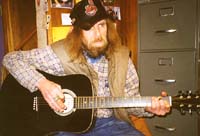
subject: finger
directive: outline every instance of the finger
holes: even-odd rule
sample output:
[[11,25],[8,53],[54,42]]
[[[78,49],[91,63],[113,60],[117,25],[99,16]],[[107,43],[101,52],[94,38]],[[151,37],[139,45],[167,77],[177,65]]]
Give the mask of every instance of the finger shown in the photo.
[[165,115],[165,114],[170,112],[170,106],[168,102],[162,99],[159,100],[160,108],[160,112],[157,114],[161,115]]
[[58,96],[53,97],[53,99],[56,105],[55,105],[58,110],[60,111],[64,111],[65,108],[66,110],[66,105],[64,103],[63,99],[59,99],[61,98],[57,95]]
[[163,101],[161,96],[160,96],[156,98],[155,102],[157,107],[156,108],[156,113],[159,115],[163,114],[162,113],[163,107],[162,108],[163,104]]
[[166,91],[162,91],[161,94],[162,98],[163,97],[169,96],[168,95]]
[[60,108],[61,106],[61,111],[65,111],[63,110],[67,108],[62,99],[59,99],[56,101],[59,106]]
[[61,86],[56,84],[56,85],[52,92],[54,96],[59,97],[59,99],[64,99],[64,95],[62,91]]
[[64,102],[63,104],[64,100],[64,95],[61,89],[61,86],[60,86],[56,84],[52,85],[54,86],[52,90],[51,92],[50,90],[50,94],[47,95],[50,102],[49,102],[52,108],[56,111],[60,111],[60,112],[64,111],[65,107]]
[[158,100],[161,98],[156,97],[152,97],[152,104],[151,109],[153,110],[154,114],[158,108],[159,104],[158,106]]
[[50,95],[46,95],[46,100],[50,107],[55,111],[60,111],[61,109],[58,105],[57,103],[56,105],[55,99],[56,98],[54,98]]
[[171,109],[170,104],[166,101],[164,101],[166,112],[167,113],[169,113]]
[[166,109],[165,102],[163,100],[159,100],[160,110],[159,108],[159,113],[157,114],[161,115],[165,115],[166,113]]
[[157,97],[156,97],[154,101],[155,107],[154,111],[153,112],[158,115],[164,115],[166,111],[165,110],[165,105],[164,101],[163,101],[161,96]]
[[63,110],[62,107],[61,108],[57,102],[59,99],[57,97],[55,100],[55,97],[51,97],[50,103],[54,106],[52,107],[56,107],[53,109],[57,111],[62,111]]

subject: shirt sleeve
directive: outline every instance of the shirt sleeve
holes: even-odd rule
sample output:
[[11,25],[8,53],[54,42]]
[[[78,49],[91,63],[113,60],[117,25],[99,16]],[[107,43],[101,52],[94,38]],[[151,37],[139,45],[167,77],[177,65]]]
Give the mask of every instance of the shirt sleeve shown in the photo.
[[[129,59],[128,66],[127,76],[126,78],[125,93],[127,97],[132,97],[137,96],[137,97],[139,96],[140,98],[139,87],[139,80],[138,75],[135,68],[134,64],[133,64],[131,59]],[[153,116],[153,114],[148,112],[146,112],[144,108],[127,108],[128,113],[131,114],[132,114],[139,117],[148,117]]]
[[64,75],[64,70],[58,58],[52,50],[50,46],[47,46],[49,47],[33,49],[29,51],[17,51],[11,52],[5,55],[3,59],[3,64],[7,69],[17,80],[21,85],[33,92],[39,89],[36,86],[39,80],[43,78],[45,78],[42,74],[37,71],[38,70],[44,71],[47,73],[55,75],[60,75],[58,76]]

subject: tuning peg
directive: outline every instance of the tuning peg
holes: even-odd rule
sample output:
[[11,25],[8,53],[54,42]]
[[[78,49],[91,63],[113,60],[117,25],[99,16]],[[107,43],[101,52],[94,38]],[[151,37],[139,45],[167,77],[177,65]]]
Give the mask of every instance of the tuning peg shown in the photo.
[[180,109],[181,114],[184,115],[186,114],[186,111],[184,109]]
[[199,104],[196,106],[197,110],[196,110],[198,115],[200,115],[200,104]]
[[181,114],[184,115],[186,113],[184,109],[184,104],[181,104],[179,105]]
[[195,98],[198,99],[200,98],[200,94],[197,90],[195,93]]
[[183,96],[184,94],[182,90],[180,90],[179,92],[178,90],[178,95],[179,99],[183,99]]
[[198,101],[196,107],[198,115],[200,115],[200,99],[199,92],[196,92],[195,99]]
[[192,109],[189,109],[188,112],[191,116],[192,113]]
[[187,99],[190,99],[192,96],[192,92],[193,91],[189,90],[185,93],[187,94]]
[[183,95],[183,91],[181,90],[179,90],[178,93],[179,95]]
[[189,111],[188,109],[189,114],[192,114],[192,105],[190,104],[188,104],[188,107]]
[[187,93],[189,95],[193,94],[192,93],[192,90],[188,90]]

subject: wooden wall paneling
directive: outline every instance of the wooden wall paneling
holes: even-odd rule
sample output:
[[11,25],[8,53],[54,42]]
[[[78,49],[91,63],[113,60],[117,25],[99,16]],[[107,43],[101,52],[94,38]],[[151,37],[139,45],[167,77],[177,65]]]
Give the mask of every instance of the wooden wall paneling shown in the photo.
[[[3,21],[3,25],[5,36],[5,44],[6,52],[9,52],[14,50],[23,49],[23,48],[20,48],[20,47],[22,43],[24,44],[24,39],[26,39],[28,34],[29,36],[36,28],[35,9],[35,5],[33,0],[25,0],[27,1],[22,0],[18,0],[17,2],[14,0],[4,0],[6,1],[2,1],[2,7],[3,13],[2,11]],[[26,41],[26,48],[25,46],[23,47],[27,49],[38,47],[37,46],[37,40],[34,39],[33,41]],[[36,31],[35,34],[36,36]]]
[[22,0],[18,0],[16,5],[16,1],[15,0],[11,0],[12,2],[12,6],[14,5],[16,9],[17,12],[16,17],[17,23],[14,25],[18,28],[14,31],[20,35],[16,36],[17,43],[15,43],[15,49],[17,50],[21,49],[22,50],[27,50],[38,47],[37,46],[37,41],[36,24],[36,16],[35,1],[33,0],[25,0],[27,1]]
[[137,64],[137,0],[126,0],[126,2],[123,0],[119,0],[119,4],[121,9],[121,18],[119,31],[123,41],[130,49],[131,51],[131,57],[135,65]]
[[2,76],[3,78],[2,73],[2,61],[4,54],[4,35],[3,31],[2,18],[2,0],[0,0],[0,89],[2,84],[3,79]]
[[8,0],[3,0],[2,3],[2,18],[3,24],[4,34],[4,38],[5,52],[14,51],[14,46],[13,33],[14,35],[13,31],[12,22],[14,18],[14,16],[13,18],[11,12],[10,1]]

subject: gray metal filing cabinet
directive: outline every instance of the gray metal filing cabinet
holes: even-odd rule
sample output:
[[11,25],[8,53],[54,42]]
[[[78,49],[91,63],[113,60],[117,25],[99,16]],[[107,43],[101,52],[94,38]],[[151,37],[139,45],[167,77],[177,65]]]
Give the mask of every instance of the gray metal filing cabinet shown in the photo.
[[[200,0],[138,0],[139,19],[138,53],[138,72],[140,79],[140,88],[141,94],[146,96],[159,95],[162,90],[166,90],[170,96],[176,96],[180,91],[187,91],[191,90],[193,92],[197,90],[198,84],[198,61],[199,27],[198,23],[200,14],[199,13],[199,4]],[[154,117],[146,120],[153,136],[199,136],[198,133],[198,116],[195,112],[190,115],[187,111],[183,116],[178,109],[172,109],[171,113],[164,117]]]

